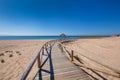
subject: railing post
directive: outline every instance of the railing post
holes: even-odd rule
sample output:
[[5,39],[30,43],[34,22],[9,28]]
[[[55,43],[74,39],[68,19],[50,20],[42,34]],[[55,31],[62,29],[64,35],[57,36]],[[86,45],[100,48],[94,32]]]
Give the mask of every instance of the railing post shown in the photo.
[[61,51],[64,52],[62,45],[61,47]]
[[40,56],[40,52],[38,58],[38,68],[42,67],[41,66]]
[[43,56],[44,54],[44,52],[45,46],[43,46],[42,53]]
[[47,44],[45,44],[45,50],[47,48]]
[[60,50],[61,48],[61,52],[65,52],[63,50],[63,47],[60,43],[59,45]]
[[73,59],[74,55],[74,53],[72,49],[71,52],[71,61],[75,60]]

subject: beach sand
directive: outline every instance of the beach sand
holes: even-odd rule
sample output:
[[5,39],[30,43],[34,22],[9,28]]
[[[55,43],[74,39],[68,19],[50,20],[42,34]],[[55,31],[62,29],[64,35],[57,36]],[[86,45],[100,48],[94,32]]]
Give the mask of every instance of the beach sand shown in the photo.
[[[43,44],[47,41],[49,40],[0,40],[0,54],[4,54],[2,55],[0,55],[0,76],[0,80],[18,80],[21,75],[26,68],[29,64],[35,55],[40,49]],[[1,61],[2,60],[4,59],[3,64]],[[12,57],[11,55],[12,53]]]
[[[5,59],[4,60],[5,62],[3,63],[0,61],[0,80],[15,80],[19,79],[19,78],[23,72],[29,64],[35,55],[39,50],[44,43],[49,40],[1,40],[0,43],[0,55],[1,53],[5,54],[0,56],[0,60]],[[120,70],[120,37],[107,37],[109,38],[104,38],[86,39],[82,39],[71,42],[65,46],[72,48],[72,49],[81,53],[85,53],[93,55],[100,58],[100,59],[108,64],[109,64]],[[95,67],[97,67],[97,65],[87,60],[87,61],[91,66],[91,64]],[[115,79],[111,77],[108,79],[113,80]],[[11,56],[10,58],[10,54],[13,54],[12,58]],[[37,67],[37,65],[34,66]],[[31,78],[27,79],[28,80]],[[10,51],[12,52],[9,52]]]
[[[96,61],[102,62],[108,65],[109,63],[109,66],[116,68],[118,70],[120,70],[120,37],[106,37],[108,38],[103,38],[87,39],[82,39],[71,42],[68,44],[66,46],[80,53],[77,54],[81,53],[85,54],[90,57],[93,57],[93,55],[95,59],[95,57],[100,59],[97,60],[96,58]],[[88,61],[88,65],[89,64],[95,67],[99,67],[97,65]],[[101,66],[100,68],[102,68]],[[114,80],[114,78],[112,79]]]

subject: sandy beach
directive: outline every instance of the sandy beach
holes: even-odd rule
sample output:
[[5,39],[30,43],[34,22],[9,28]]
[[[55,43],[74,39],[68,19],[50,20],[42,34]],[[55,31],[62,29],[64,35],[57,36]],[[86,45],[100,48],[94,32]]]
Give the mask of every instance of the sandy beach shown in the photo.
[[[102,62],[110,66],[111,67],[116,68],[114,69],[120,70],[120,37],[109,37],[105,38],[97,38],[93,39],[95,38],[91,39],[82,39],[71,42],[68,44],[66,46],[80,53],[77,54],[82,53],[92,58],[92,57],[96,58],[96,61]],[[87,61],[87,64],[94,66],[92,67],[96,67],[103,68],[100,66],[96,66],[98,65],[91,62],[90,63],[88,59]],[[116,79],[112,78],[109,80],[118,80],[120,79]],[[98,58],[100,59],[97,59]]]
[[17,80],[29,64],[32,59],[39,50],[43,44],[47,41],[49,40],[0,40],[0,80]]
[[[0,80],[15,80],[19,79],[19,78],[28,65],[35,55],[39,50],[44,43],[48,41],[49,40],[1,40],[0,43]],[[66,46],[71,48],[76,51],[83,53],[85,53],[93,55],[98,57],[105,62],[106,62],[112,66],[118,69],[120,68],[120,50],[120,37],[107,37],[109,38],[104,38],[86,39],[81,39],[71,42],[68,44]],[[92,63],[95,67],[97,67],[96,64]],[[88,62],[89,64],[89,61]],[[91,62],[90,63],[91,65]]]

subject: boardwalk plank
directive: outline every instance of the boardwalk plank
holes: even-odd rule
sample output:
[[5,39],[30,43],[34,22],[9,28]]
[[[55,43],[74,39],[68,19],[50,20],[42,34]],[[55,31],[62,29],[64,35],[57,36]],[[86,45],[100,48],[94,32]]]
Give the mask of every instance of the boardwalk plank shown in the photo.
[[[70,62],[67,58],[64,53],[61,52],[59,48],[58,48],[56,44],[55,44],[53,48],[52,46],[52,50],[51,54],[46,62],[42,68],[44,70],[46,70],[46,72],[42,71],[42,80],[91,80],[90,77],[77,66],[76,66]],[[40,77],[36,76],[35,80],[39,80],[39,78]],[[43,61],[48,57],[46,56],[44,56],[43,59]]]

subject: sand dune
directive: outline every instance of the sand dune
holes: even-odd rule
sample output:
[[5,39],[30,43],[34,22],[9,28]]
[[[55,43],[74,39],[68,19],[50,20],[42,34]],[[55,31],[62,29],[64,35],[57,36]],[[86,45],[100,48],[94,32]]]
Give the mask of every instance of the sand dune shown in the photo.
[[[39,50],[40,48],[47,40],[4,40],[6,41],[1,40],[0,43],[0,54],[2,53],[5,55],[1,55],[0,58],[0,80],[17,80],[23,72],[32,59]],[[117,68],[119,69],[120,67],[120,37],[109,37],[111,38],[106,38],[90,39],[81,39],[70,43],[65,46],[71,47],[74,50],[76,50],[81,53],[84,52],[97,56],[106,62],[110,63],[111,64]],[[3,64],[1,61],[3,58],[5,62]],[[16,52],[17,50],[20,54],[20,55]],[[12,57],[10,57],[10,54],[12,54]],[[11,51],[13,52],[8,52]]]
[[[66,45],[68,47],[76,51],[87,55],[88,56],[90,55],[91,57],[95,56],[94,57],[96,56],[96,62],[98,57],[99,58],[99,62],[107,63],[104,65],[108,64],[107,65],[109,64],[109,66],[115,68],[115,69],[120,71],[120,37],[107,37],[109,38],[104,38],[88,39],[81,39],[70,43]],[[88,61],[88,64],[93,66],[96,67],[100,67],[95,64]],[[101,65],[100,68],[102,68]],[[113,78],[112,78],[113,80],[115,79]],[[119,80],[118,78],[117,80]],[[94,56],[91,56],[92,55]]]
[[[47,40],[4,40],[6,41],[1,40],[0,43],[0,54],[2,53],[5,55],[0,56],[0,80],[17,80],[23,72],[32,59],[39,50],[40,48]],[[1,61],[3,58],[5,62],[3,64]],[[8,56],[11,54],[12,54],[12,57]],[[11,51],[13,52],[8,52]]]
[[112,37],[110,38],[106,38],[92,39],[82,39],[81,41],[81,39],[71,43],[71,44],[68,45],[68,46],[73,48],[74,49],[81,51],[84,50],[90,54],[93,54],[100,57],[101,59],[105,59],[104,60],[109,62],[110,63],[115,65],[116,66],[120,67],[120,62],[119,64],[120,60],[120,37]]

